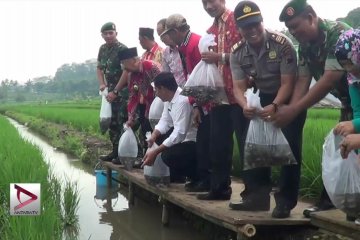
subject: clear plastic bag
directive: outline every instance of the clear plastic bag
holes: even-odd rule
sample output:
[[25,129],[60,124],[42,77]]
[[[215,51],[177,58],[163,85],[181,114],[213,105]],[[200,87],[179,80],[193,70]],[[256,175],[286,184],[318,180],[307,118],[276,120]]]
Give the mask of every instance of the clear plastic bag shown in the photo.
[[[151,166],[144,166],[144,175],[146,180],[148,184],[155,186],[161,187],[164,186],[168,186],[170,183],[170,172],[169,168],[163,161],[161,157],[161,154],[158,154],[153,165]],[[158,146],[155,142],[150,149],[148,147],[147,151],[156,149]],[[146,136],[147,140],[151,137],[151,133],[147,131]]]
[[118,153],[119,159],[123,165],[125,165],[126,169],[131,170],[134,164],[137,159],[138,151],[138,146],[136,138],[134,133],[132,129],[125,124],[124,125],[124,132],[120,138],[119,143],[118,149]]
[[[296,160],[288,143],[280,128],[275,127],[271,122],[266,122],[258,117],[256,117],[250,121],[245,143],[244,156],[244,170],[261,167],[265,167],[294,164],[297,164]],[[259,110],[262,109],[259,96],[259,90],[255,94],[249,90],[246,93],[247,103],[249,107],[253,107]]]
[[334,135],[332,130],[325,139],[325,142],[323,146],[322,167],[322,177],[325,188],[333,204],[339,209],[352,216],[360,215],[360,165],[359,156],[353,151],[350,152],[347,159],[342,159],[339,148],[342,137],[338,135]]
[[[227,95],[226,95],[222,76],[217,67],[215,63],[209,64],[201,60],[195,67],[189,77],[183,88],[182,95],[194,97],[199,103],[213,102],[219,104],[224,103],[228,103]],[[199,44],[199,50],[201,53],[209,51],[209,47],[216,45],[215,38],[214,34],[206,34],[200,39]]]
[[159,121],[160,119],[163,111],[164,105],[163,101],[158,97],[155,97],[155,98],[152,103],[150,107],[149,114],[149,121],[151,125],[151,126],[153,130],[155,126]]
[[100,111],[100,120],[99,122],[100,126],[100,130],[102,134],[105,134],[106,132],[109,128],[111,121],[112,114],[111,103],[108,102],[106,98],[106,97],[108,94],[108,88],[103,89],[105,90],[99,92],[99,93],[102,97],[102,99]]

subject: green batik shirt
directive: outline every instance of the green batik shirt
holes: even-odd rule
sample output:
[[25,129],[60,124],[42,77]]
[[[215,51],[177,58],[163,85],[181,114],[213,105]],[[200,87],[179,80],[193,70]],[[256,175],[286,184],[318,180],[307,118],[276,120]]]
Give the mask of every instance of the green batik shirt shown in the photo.
[[310,43],[300,45],[298,51],[299,57],[298,72],[300,76],[307,76],[311,75],[317,81],[319,80],[326,70],[344,71],[344,76],[331,93],[335,96],[346,106],[350,106],[350,101],[348,95],[348,91],[347,80],[345,72],[343,68],[338,63],[334,53],[337,40],[343,31],[352,28],[344,23],[338,21],[324,20],[320,20],[319,25],[320,30],[323,31],[325,37],[324,41],[320,44],[316,44]]
[[120,62],[118,59],[118,52],[122,50],[127,48],[125,45],[116,40],[116,42],[112,44],[104,44],[100,47],[97,60],[98,62],[97,67],[103,71],[107,82],[110,85],[116,85],[122,73],[122,68],[121,70]]

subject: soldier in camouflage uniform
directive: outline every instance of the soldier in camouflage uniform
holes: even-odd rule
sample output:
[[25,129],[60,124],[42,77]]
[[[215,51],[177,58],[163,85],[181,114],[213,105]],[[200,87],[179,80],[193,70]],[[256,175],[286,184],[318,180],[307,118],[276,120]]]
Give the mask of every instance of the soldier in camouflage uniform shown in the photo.
[[128,89],[124,88],[120,92],[115,88],[122,74],[122,71],[118,57],[119,52],[127,48],[127,47],[116,39],[117,35],[115,23],[109,22],[102,26],[101,30],[101,34],[106,43],[101,46],[98,53],[97,76],[98,78],[100,91],[104,90],[107,86],[109,93],[106,99],[111,103],[112,115],[109,131],[109,136],[112,143],[113,151],[107,155],[100,156],[100,159],[104,161],[112,161],[117,159],[118,155],[118,145],[121,134],[123,128],[123,124],[127,121],[127,109]]
[[[291,0],[283,9],[280,16],[280,21],[284,21],[290,32],[300,43],[298,51],[299,56],[298,71],[298,79],[295,86],[294,94],[289,105],[280,106],[278,111],[274,118],[274,123],[278,126],[285,126],[300,113],[318,102],[330,92],[334,94],[342,103],[341,116],[341,121],[352,119],[352,112],[345,71],[338,63],[334,54],[336,43],[341,33],[351,27],[341,22],[326,20],[319,18],[311,6],[306,3],[306,0]],[[329,198],[325,189],[323,189],[320,200],[312,207],[304,210],[304,216],[309,217],[312,212],[329,209],[334,207]],[[312,77],[318,82],[310,89],[309,88]]]

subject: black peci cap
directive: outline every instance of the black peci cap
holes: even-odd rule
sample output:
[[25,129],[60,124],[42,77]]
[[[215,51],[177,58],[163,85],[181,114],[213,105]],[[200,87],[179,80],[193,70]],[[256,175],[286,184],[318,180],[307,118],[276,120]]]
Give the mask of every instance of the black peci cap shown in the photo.
[[141,27],[140,29],[139,27],[139,36],[150,38],[152,38],[150,39],[154,38],[154,29],[150,28],[145,28]]
[[126,60],[131,58],[136,57],[138,56],[137,52],[137,48],[135,47],[131,48],[128,48],[118,52],[118,57],[120,62],[121,61]]
[[250,1],[242,1],[238,3],[238,4],[235,8],[234,12],[234,16],[237,26],[240,28],[246,27],[248,25],[255,23],[259,23],[263,21],[263,19],[259,8],[254,2]]
[[302,13],[308,5],[306,1],[307,0],[293,0],[289,2],[285,5],[285,6],[281,12],[279,19],[282,22],[288,21]]

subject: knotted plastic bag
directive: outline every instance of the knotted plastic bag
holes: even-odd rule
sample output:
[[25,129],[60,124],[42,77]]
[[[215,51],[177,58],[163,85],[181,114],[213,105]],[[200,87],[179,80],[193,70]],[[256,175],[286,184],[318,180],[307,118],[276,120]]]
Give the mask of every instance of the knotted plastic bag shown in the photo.
[[360,165],[359,156],[353,151],[350,152],[347,159],[342,159],[340,152],[340,144],[342,137],[334,134],[332,129],[326,138],[323,146],[322,167],[322,177],[325,188],[333,204],[339,209],[352,216],[356,216],[360,215]]
[[[152,166],[149,166],[145,165],[144,168],[144,175],[147,182],[147,183],[151,185],[160,187],[161,186],[166,186],[170,184],[170,172],[169,168],[163,161],[161,157],[161,154],[158,154]],[[156,149],[158,146],[155,142],[151,147],[146,150],[149,151]],[[151,132],[147,132],[146,135],[147,140],[149,140],[151,136]]]
[[[228,103],[227,95],[226,95],[224,87],[223,78],[217,67],[215,63],[209,64],[202,60],[195,66],[183,88],[182,95],[194,97],[198,103],[203,103],[212,102],[218,104],[224,103]],[[215,38],[214,34],[206,34],[200,38],[199,45],[198,45],[200,53],[207,52],[209,51],[209,47],[216,45]]]
[[164,105],[163,101],[158,97],[155,97],[155,98],[152,103],[150,107],[149,114],[149,121],[151,125],[152,129],[154,129],[156,124],[158,123],[161,117],[163,111]]
[[124,125],[124,132],[120,138],[119,142],[118,151],[119,160],[125,165],[126,169],[131,170],[137,158],[138,152],[138,146],[136,138],[134,133],[132,129],[125,124]]
[[102,99],[100,111],[100,120],[99,122],[100,126],[100,130],[102,134],[105,134],[106,132],[109,128],[111,121],[112,113],[111,104],[107,101],[106,97],[108,94],[108,88],[103,89],[105,90],[99,92],[99,93],[102,97]]
[[[258,117],[256,117],[250,121],[245,143],[244,156],[244,170],[255,168],[282,165],[297,164],[296,160],[288,143],[280,128],[275,127],[271,122],[267,122]],[[250,89],[246,93],[247,103],[248,107],[255,107],[258,111],[262,109],[259,96],[259,90],[254,94]]]

